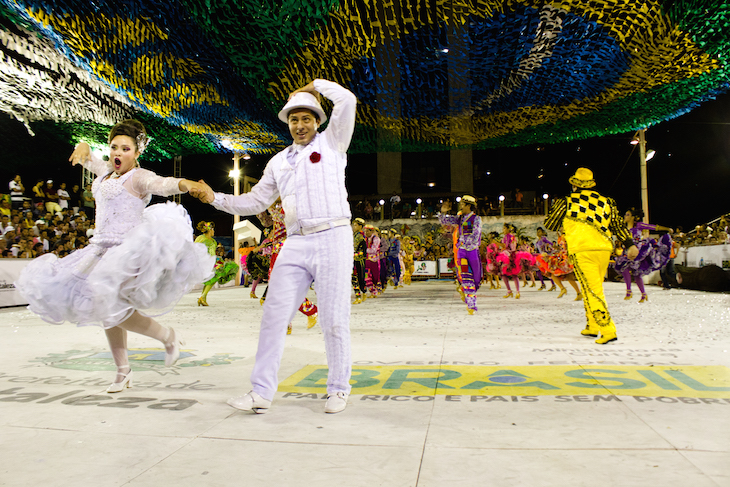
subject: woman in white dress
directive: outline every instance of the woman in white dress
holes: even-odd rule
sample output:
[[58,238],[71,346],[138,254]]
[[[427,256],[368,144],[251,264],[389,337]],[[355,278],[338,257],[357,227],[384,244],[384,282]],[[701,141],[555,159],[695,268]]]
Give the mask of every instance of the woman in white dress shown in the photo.
[[92,188],[97,207],[95,233],[88,246],[59,259],[54,254],[47,254],[32,261],[24,270],[15,285],[29,302],[29,309],[46,321],[57,324],[68,321],[80,326],[97,325],[104,327],[118,374],[106,392],[119,392],[132,385],[132,374],[127,355],[127,330],[160,340],[165,346],[165,366],[173,366],[179,357],[182,338],[172,328],[164,327],[152,318],[171,310],[175,303],[197,283],[205,280],[210,276],[214,261],[203,244],[194,243],[190,219],[184,207],[168,202],[147,207],[153,194],[164,196],[188,192],[199,184],[190,180],[160,177],[151,171],[140,168],[137,159],[149,142],[144,126],[138,120],[126,120],[114,126],[109,135],[110,152],[108,163],[92,157],[87,143],[79,144],[69,159],[73,165],[80,164],[97,175]]

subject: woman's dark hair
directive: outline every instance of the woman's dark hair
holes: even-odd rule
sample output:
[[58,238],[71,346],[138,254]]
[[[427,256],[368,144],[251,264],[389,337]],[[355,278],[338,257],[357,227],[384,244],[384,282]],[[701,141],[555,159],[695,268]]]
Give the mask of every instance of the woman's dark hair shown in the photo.
[[137,120],[133,119],[128,119],[116,124],[111,130],[108,139],[109,144],[116,136],[123,135],[131,137],[135,142],[136,149],[141,152],[147,146],[147,135],[146,130],[143,124]]
[[627,210],[628,211],[634,216],[635,220],[639,221],[643,219],[644,218],[644,214],[642,210],[632,207]]
[[197,230],[201,232],[201,233],[205,233],[211,229],[211,228],[215,228],[213,222],[200,221],[196,226]]

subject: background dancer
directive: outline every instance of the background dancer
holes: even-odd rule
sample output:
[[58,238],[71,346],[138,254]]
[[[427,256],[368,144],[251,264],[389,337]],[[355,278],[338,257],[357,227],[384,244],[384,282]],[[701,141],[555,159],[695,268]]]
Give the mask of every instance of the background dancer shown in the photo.
[[[269,255],[269,261],[268,278],[271,279],[271,274],[273,270],[280,251],[286,238],[285,214],[279,198],[267,211],[272,223],[272,228],[267,238],[261,244],[261,255]],[[308,321],[307,329],[310,329],[316,325],[317,321],[317,306],[311,302],[306,297],[298,310],[307,317]],[[263,305],[267,297],[268,285],[260,300],[260,304]],[[292,331],[292,323],[287,324],[287,335],[290,335]]]
[[[255,365],[251,377],[253,390],[243,396],[230,399],[228,403],[238,409],[266,412],[278,387],[278,372],[285,342],[285,330],[314,280],[319,302],[319,316],[324,338],[329,371],[327,383],[328,398],[325,407],[327,414],[345,410],[350,389],[351,353],[349,322],[351,305],[350,286],[353,263],[351,217],[345,184],[346,154],[354,131],[357,99],[350,91],[333,82],[318,79],[292,93],[288,102],[279,113],[279,119],[288,124],[294,143],[274,156],[268,163],[260,180],[249,193],[238,196],[215,194],[210,188],[198,193],[200,199],[232,214],[249,215],[263,211],[280,196],[285,214],[288,237],[282,247],[270,279],[271,296],[265,301]],[[325,131],[318,133],[318,127],[328,119],[318,100],[319,92],[333,102],[332,116]]]
[[364,227],[366,240],[365,280],[367,289],[370,293],[370,297],[374,298],[380,295],[382,291],[380,280],[380,260],[379,256],[380,242],[377,229],[369,224]]
[[364,302],[366,290],[365,283],[365,257],[367,246],[363,233],[364,221],[362,218],[356,218],[352,224],[354,240],[353,239],[354,249],[354,262],[352,278],[352,283],[355,294],[355,300],[353,304],[358,304]]
[[379,279],[381,292],[387,289],[388,273],[388,252],[390,245],[390,240],[388,237],[388,231],[384,229],[380,231],[379,261],[380,263],[380,274]]
[[442,206],[439,220],[442,225],[456,225],[459,231],[457,258],[458,274],[462,290],[464,294],[468,312],[471,316],[477,309],[476,294],[480,286],[481,280],[481,262],[479,256],[479,248],[481,241],[481,218],[475,213],[476,205],[476,199],[469,195],[464,195],[459,203],[460,210],[458,214],[454,216],[446,214],[451,210],[451,201],[445,201]]
[[547,276],[544,276],[543,267],[547,268],[547,266],[543,256],[552,253],[553,244],[547,236],[546,232],[541,226],[537,230],[537,240],[534,247],[537,249],[536,261],[538,268],[537,274],[541,282],[541,287],[537,290],[543,290],[547,288],[544,282],[544,277],[548,277],[551,283],[551,287],[549,291],[555,290],[555,284],[552,279]]
[[545,221],[545,227],[556,232],[561,225],[565,227],[565,236],[570,254],[570,259],[582,287],[583,301],[588,325],[580,333],[585,336],[599,337],[595,343],[604,344],[617,340],[616,327],[608,311],[603,288],[603,283],[613,246],[610,240],[613,234],[623,242],[626,248],[627,258],[632,259],[638,255],[638,249],[633,243],[633,239],[620,218],[615,202],[592,189],[596,186],[592,171],[586,168],[579,168],[569,180],[573,191],[567,198],[560,198],[555,201]]
[[414,257],[415,249],[413,239],[409,237],[404,238],[405,243],[403,247],[402,256],[404,268],[404,285],[411,285],[411,278],[414,271]]
[[401,243],[398,237],[399,237],[395,229],[389,229],[389,238],[390,242],[387,253],[388,271],[389,278],[393,284],[395,290],[400,286],[401,280],[401,265],[400,261]]
[[[632,236],[639,250],[638,256],[634,260],[629,259],[623,254],[616,257],[614,268],[623,275],[627,290],[625,301],[632,298],[631,283],[633,278],[641,292],[640,304],[649,300],[644,286],[643,277],[656,270],[660,270],[669,261],[672,249],[672,240],[670,235],[674,232],[671,228],[641,222],[644,216],[642,211],[631,207],[624,215],[624,221]],[[661,237],[659,241],[643,237],[643,230],[660,231],[670,232]]]
[[246,265],[252,280],[250,295],[251,299],[258,299],[258,298],[255,292],[258,284],[268,278],[268,276],[270,265],[270,261],[269,257],[262,254],[261,249],[257,246],[247,254]]
[[208,250],[208,253],[216,258],[215,264],[213,269],[214,275],[211,279],[205,282],[202,294],[198,299],[198,306],[208,306],[207,300],[207,296],[209,292],[216,283],[224,284],[228,282],[237,275],[239,267],[235,262],[227,261],[220,255],[218,244],[214,238],[214,226],[212,222],[200,221],[196,228],[203,233],[195,239],[195,242],[204,244]]
[[536,264],[534,251],[533,247],[526,236],[521,236],[519,240],[520,243],[518,247],[518,251],[522,252],[524,255],[529,254],[529,258],[525,258],[522,262],[522,268],[523,288],[528,287],[527,281],[529,276],[531,283],[530,287],[536,287],[534,271],[540,271]]
[[177,360],[183,340],[175,330],[161,325],[151,318],[170,310],[178,300],[196,284],[210,276],[214,261],[204,245],[193,243],[193,232],[189,216],[183,207],[169,202],[148,207],[152,195],[166,196],[183,193],[203,186],[190,180],[160,177],[151,171],[140,168],[137,160],[149,142],[144,126],[138,120],[126,120],[115,125],[109,133],[109,163],[92,157],[89,145],[80,143],[69,158],[73,165],[80,164],[98,176],[91,185],[96,204],[96,223],[94,235],[87,246],[59,259],[53,254],[46,254],[30,262],[24,269],[15,285],[30,304],[29,309],[48,322],[58,324],[67,321],[81,325],[99,325],[103,327],[117,368],[117,376],[106,392],[119,392],[132,385],[132,375],[127,352],[127,330],[159,340],[165,347],[165,366],[173,366]]
[[499,233],[495,231],[489,233],[489,240],[485,250],[486,253],[485,257],[487,278],[490,283],[490,289],[500,289],[501,272],[499,263],[497,259],[502,249],[502,244],[499,237]]
[[[531,256],[527,253],[522,252],[517,250],[517,244],[516,229],[514,225],[507,223],[503,224],[504,236],[502,241],[503,245],[503,249],[497,257],[503,281],[507,288],[507,294],[502,298],[508,298],[513,297],[520,300],[519,274],[523,272],[522,262],[526,260],[529,262]],[[509,283],[509,279],[511,278],[516,288],[516,293],[514,295]]]

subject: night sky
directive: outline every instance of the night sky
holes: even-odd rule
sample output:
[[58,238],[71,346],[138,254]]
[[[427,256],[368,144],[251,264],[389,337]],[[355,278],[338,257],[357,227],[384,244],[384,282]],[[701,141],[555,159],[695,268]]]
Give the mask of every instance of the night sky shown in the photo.
[[[730,181],[730,94],[725,94],[680,117],[649,128],[646,133],[647,148],[656,150],[657,154],[648,164],[650,222],[672,227],[683,226],[686,231],[730,211],[728,192]],[[494,199],[518,187],[525,193],[565,195],[570,189],[567,181],[577,167],[584,166],[593,170],[600,192],[615,198],[622,212],[631,206],[641,208],[639,160],[638,146],[629,145],[633,132],[573,142],[488,150],[474,152],[475,194]],[[48,178],[73,184],[80,180],[80,170],[71,167],[67,160],[72,149],[70,145],[46,133],[30,137],[23,125],[2,114],[0,118],[0,130],[6,144],[0,155],[0,174],[5,184],[19,171],[28,191],[35,181]],[[402,154],[403,175],[402,182],[403,194],[425,197],[450,192],[449,153],[445,152],[407,153]],[[233,189],[227,174],[232,165],[230,153],[213,155],[189,156],[183,158],[183,175],[190,179],[205,178],[216,190],[232,193]],[[351,195],[362,196],[374,195],[377,191],[376,155],[372,154],[350,155],[347,184]],[[218,212],[185,195],[183,201],[195,221],[212,218],[225,235],[231,217]],[[247,174],[258,178],[270,156],[253,156],[244,168]],[[172,175],[172,161],[145,165],[160,175]],[[437,183],[429,189],[428,182]]]

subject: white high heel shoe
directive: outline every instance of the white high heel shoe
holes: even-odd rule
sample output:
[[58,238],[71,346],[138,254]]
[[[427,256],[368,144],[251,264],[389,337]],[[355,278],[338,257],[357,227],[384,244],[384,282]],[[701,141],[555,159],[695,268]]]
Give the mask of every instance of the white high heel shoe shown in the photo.
[[168,349],[168,345],[166,343],[165,366],[170,367],[174,365],[177,361],[179,357],[180,353],[180,347],[185,344],[181,337],[174,329],[170,328],[170,333],[173,334],[173,339],[171,340],[170,349]]
[[107,388],[106,392],[111,393],[117,393],[122,391],[126,388],[131,388],[133,384],[132,379],[133,374],[131,368],[126,374],[122,374],[121,372],[117,371],[117,375],[121,375],[124,377],[122,381],[113,383]]

